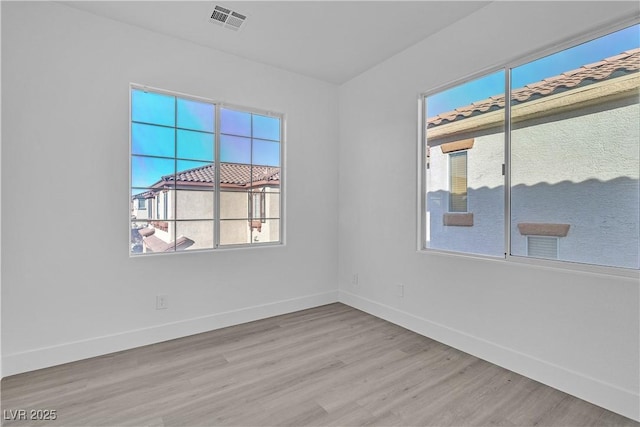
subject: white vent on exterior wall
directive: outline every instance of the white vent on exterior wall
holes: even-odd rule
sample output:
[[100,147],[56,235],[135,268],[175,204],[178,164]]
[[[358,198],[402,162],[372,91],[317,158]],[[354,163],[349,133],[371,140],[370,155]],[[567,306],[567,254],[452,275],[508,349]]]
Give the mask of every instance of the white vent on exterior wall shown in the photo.
[[213,23],[232,30],[237,31],[243,28],[245,22],[248,16],[218,5],[216,5],[210,17],[209,21]]

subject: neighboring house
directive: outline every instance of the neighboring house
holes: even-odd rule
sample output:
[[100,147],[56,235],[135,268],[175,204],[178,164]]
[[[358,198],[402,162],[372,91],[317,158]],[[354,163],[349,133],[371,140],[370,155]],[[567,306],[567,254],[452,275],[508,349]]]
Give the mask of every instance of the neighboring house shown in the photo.
[[[635,49],[512,91],[511,176],[511,254],[633,268],[638,268],[639,256],[639,128],[640,49]],[[504,178],[502,172],[504,160],[504,95],[499,95],[427,119],[427,245],[432,248],[500,256],[504,256]]]
[[[132,251],[157,252],[172,250],[175,244],[176,250],[213,248],[214,242],[213,230],[215,166],[211,165],[181,171],[174,175],[163,176],[148,190],[132,196],[131,207],[133,228],[137,229],[143,246]],[[279,220],[280,216],[280,168],[245,164],[220,163],[220,244],[232,244],[258,242],[271,242],[280,240]]]

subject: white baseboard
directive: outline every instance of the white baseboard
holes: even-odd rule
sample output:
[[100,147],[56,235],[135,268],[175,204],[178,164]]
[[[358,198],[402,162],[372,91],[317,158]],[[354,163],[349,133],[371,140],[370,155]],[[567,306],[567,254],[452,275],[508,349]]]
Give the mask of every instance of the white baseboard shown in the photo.
[[103,355],[133,348],[161,342],[244,323],[337,302],[338,298],[338,290],[325,293],[311,295],[209,315],[150,327],[47,347],[2,356],[2,375],[7,376]]
[[640,422],[640,395],[636,392],[619,387],[571,370],[533,357],[431,321],[380,303],[340,290],[339,295],[339,302],[343,303],[432,339],[480,358],[589,402]]

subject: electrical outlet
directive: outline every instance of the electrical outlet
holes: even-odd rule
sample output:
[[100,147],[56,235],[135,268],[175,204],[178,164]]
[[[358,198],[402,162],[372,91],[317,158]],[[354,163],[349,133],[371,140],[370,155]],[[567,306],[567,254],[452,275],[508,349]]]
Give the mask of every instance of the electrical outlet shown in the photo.
[[402,284],[397,284],[397,296],[402,297],[404,297],[404,285]]
[[352,276],[352,284],[354,285],[358,285],[358,274],[356,273],[355,272]]
[[168,295],[157,295],[156,300],[156,308],[157,310],[166,309],[168,308]]

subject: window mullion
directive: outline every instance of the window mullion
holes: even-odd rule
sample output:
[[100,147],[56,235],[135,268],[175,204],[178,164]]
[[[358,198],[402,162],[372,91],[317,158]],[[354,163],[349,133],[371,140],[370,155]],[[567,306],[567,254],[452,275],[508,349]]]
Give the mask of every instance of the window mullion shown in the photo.
[[505,68],[505,92],[504,141],[504,175],[503,179],[504,185],[504,255],[506,259],[511,253],[511,166],[511,78],[511,69]]
[[221,201],[220,192],[220,115],[220,107],[217,103],[214,110],[215,111],[214,146],[214,180],[215,178],[214,187],[214,247],[217,248],[220,246],[220,199]]

